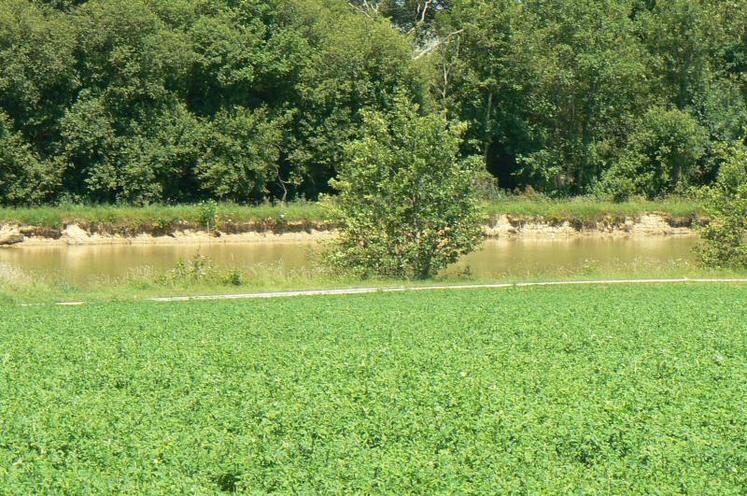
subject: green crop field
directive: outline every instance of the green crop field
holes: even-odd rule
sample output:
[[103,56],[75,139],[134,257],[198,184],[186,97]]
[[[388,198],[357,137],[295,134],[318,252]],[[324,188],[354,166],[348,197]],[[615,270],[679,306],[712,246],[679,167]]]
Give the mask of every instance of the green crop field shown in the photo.
[[144,303],[100,303],[79,307],[0,305],[0,494],[214,494],[220,492],[334,494],[746,494],[747,478],[747,287],[690,285],[487,290],[170,304]]

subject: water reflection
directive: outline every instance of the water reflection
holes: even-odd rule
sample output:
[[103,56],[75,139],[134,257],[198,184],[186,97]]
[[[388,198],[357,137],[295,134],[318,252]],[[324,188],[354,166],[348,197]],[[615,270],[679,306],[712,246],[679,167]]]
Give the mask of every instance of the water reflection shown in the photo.
[[[180,260],[188,259],[198,254],[209,257],[219,266],[247,269],[260,265],[275,265],[283,271],[292,271],[309,267],[317,262],[314,243],[269,243],[154,246],[97,246],[15,247],[0,249],[0,264],[8,264],[29,273],[55,277],[76,285],[84,285],[94,279],[124,276],[145,266],[159,272],[171,268]],[[675,263],[688,263],[692,261],[692,247],[697,241],[693,238],[651,237],[647,238],[594,238],[543,240],[488,240],[480,251],[466,257],[447,272],[454,273],[468,271],[476,277],[511,277],[585,273],[589,271],[617,271],[633,265],[639,268],[652,267]]]
[[670,264],[684,264],[693,262],[692,248],[697,243],[697,239],[692,237],[600,238],[563,239],[509,240],[503,239],[487,240],[482,250],[468,256],[451,268],[449,272],[457,272],[467,270],[478,276],[490,277],[517,276],[529,275],[533,276],[563,274],[582,274],[586,272],[613,272],[625,270],[648,270]]

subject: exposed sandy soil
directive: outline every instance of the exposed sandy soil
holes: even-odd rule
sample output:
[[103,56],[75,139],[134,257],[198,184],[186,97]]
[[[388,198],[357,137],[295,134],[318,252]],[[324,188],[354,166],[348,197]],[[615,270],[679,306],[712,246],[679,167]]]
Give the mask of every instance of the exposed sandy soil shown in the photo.
[[538,238],[558,238],[596,236],[695,236],[696,232],[692,225],[684,226],[677,225],[675,221],[656,214],[646,214],[636,218],[627,218],[618,221],[610,220],[596,222],[592,225],[583,225],[566,220],[561,222],[550,222],[539,219],[517,219],[504,215],[497,217],[491,225],[486,227],[486,234],[490,237],[500,238],[507,237]]
[[[16,244],[22,246],[96,245],[165,245],[182,244],[235,243],[313,241],[329,238],[335,233],[330,230],[318,230],[278,232],[268,231],[251,231],[235,233],[210,232],[188,229],[175,231],[168,234],[158,234],[146,233],[128,234],[92,232],[72,223],[59,231],[46,229],[38,230],[31,226],[5,225],[0,228],[0,245],[7,244]],[[19,235],[24,239],[15,243]],[[4,239],[12,242],[3,243]]]
[[[327,225],[311,226],[307,224],[289,225],[283,230],[257,230],[248,225],[246,232],[236,228],[231,233],[219,232],[212,233],[191,229],[176,230],[170,233],[141,232],[137,233],[112,233],[105,230],[86,228],[75,224],[67,225],[63,230],[7,224],[0,227],[0,245],[43,246],[68,245],[135,245],[209,243],[235,243],[309,241],[328,239],[334,236],[335,230]],[[570,221],[553,222],[540,219],[517,219],[504,215],[496,218],[484,229],[489,238],[511,238],[552,239],[597,236],[609,237],[666,236],[695,236],[697,232],[690,226],[681,226],[672,220],[656,214],[647,214],[636,218],[627,218],[623,220],[595,222],[592,226]]]

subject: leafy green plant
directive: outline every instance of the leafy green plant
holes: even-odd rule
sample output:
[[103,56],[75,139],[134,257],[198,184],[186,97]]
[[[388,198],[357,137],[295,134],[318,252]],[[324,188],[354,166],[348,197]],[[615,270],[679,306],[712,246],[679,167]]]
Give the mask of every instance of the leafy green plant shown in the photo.
[[155,231],[160,232],[168,233],[173,231],[178,223],[178,219],[171,217],[159,217],[152,223],[152,227]]
[[747,148],[741,144],[721,149],[723,160],[718,179],[715,185],[704,191],[705,208],[711,222],[700,231],[703,242],[698,248],[698,254],[702,263],[707,266],[718,267],[743,268],[747,267],[747,217]]
[[283,134],[282,129],[284,123],[283,119],[271,120],[264,109],[252,112],[243,109],[230,112],[220,111],[216,116],[207,138],[207,151],[204,157],[200,159],[196,171],[204,190],[217,199],[244,202],[257,201],[265,197],[267,185],[278,179],[280,148]]
[[368,113],[364,114],[363,137],[347,145],[339,178],[331,183],[341,193],[334,204],[339,223],[340,234],[328,259],[331,264],[349,269],[363,276],[379,275],[389,277],[428,278],[477,247],[482,237],[481,218],[474,193],[472,179],[479,166],[476,158],[460,159],[459,153],[465,126],[448,122],[442,114],[419,115],[419,108],[400,96],[395,110],[389,113]]
[[[240,286],[246,284],[246,274],[237,268],[222,268],[216,265],[213,259],[198,253],[188,260],[179,260],[175,267],[161,274],[157,275],[151,279],[158,285],[179,288],[194,286],[203,287]],[[142,279],[134,278],[139,282],[149,282],[149,277]]]
[[223,274],[222,278],[222,282],[227,285],[236,286],[241,286],[245,284],[245,277],[244,273],[237,269],[229,269]]
[[199,204],[197,214],[199,223],[205,227],[206,231],[211,232],[217,227],[218,217],[218,203],[214,200],[208,200],[202,202]]
[[61,185],[60,174],[60,164],[51,164],[40,159],[31,146],[25,141],[20,133],[14,131],[10,120],[0,106],[0,204],[9,205],[30,205],[48,201]]
[[288,226],[288,219],[287,215],[285,211],[280,211],[277,216],[272,219],[272,223],[274,224],[274,228],[278,230],[282,230]]
[[179,260],[174,268],[159,276],[156,280],[162,284],[191,283],[204,281],[214,276],[216,271],[214,263],[210,257],[204,256],[198,253],[191,258],[186,260]]
[[617,201],[623,201],[639,195],[650,199],[661,195],[683,191],[692,181],[697,171],[697,165],[706,152],[708,144],[708,136],[706,131],[689,112],[654,107],[643,116],[630,135],[628,146],[615,163],[602,177],[596,188],[598,194],[603,197],[609,197]]

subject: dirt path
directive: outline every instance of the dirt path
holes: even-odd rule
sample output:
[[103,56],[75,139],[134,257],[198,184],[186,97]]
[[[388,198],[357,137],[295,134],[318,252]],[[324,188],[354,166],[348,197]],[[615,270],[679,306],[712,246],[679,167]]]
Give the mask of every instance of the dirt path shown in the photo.
[[[449,285],[410,287],[373,288],[373,287],[308,290],[245,293],[210,295],[158,297],[144,299],[143,301],[166,303],[201,301],[256,299],[269,299],[314,296],[352,295],[382,293],[399,293],[433,291],[444,291],[538,287],[569,286],[657,284],[747,284],[747,278],[662,278],[658,279],[617,279],[566,281],[549,281],[485,284]],[[70,301],[55,303],[60,306],[75,306],[86,305],[85,301]],[[34,306],[42,304],[24,304],[23,306]]]
[[681,284],[686,283],[709,284],[722,284],[726,283],[747,284],[747,278],[700,278],[694,279],[683,278],[679,279],[626,279],[528,282],[460,285],[449,285],[414,287],[380,288],[356,288],[320,290],[309,290],[245,293],[217,295],[165,297],[153,298],[148,298],[147,301],[167,303],[175,302],[250,299],[266,299],[311,296],[350,295],[380,293],[397,293],[452,290],[503,289],[513,288],[563,286],[641,284]]

